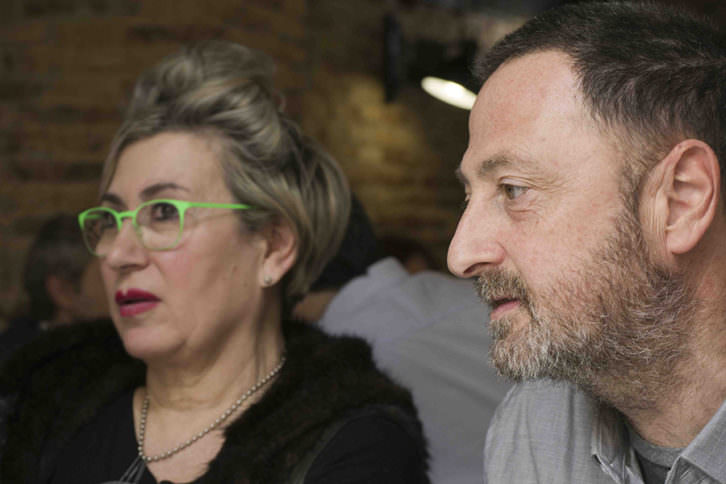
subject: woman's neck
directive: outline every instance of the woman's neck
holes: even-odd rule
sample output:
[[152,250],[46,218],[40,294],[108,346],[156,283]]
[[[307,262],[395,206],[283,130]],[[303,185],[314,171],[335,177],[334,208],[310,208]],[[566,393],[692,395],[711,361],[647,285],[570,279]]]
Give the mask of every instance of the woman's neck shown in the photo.
[[146,390],[152,405],[157,408],[184,412],[207,408],[214,409],[236,400],[245,391],[271,371],[279,362],[284,350],[284,343],[281,328],[279,324],[272,327],[264,325],[261,330],[241,331],[222,342],[222,346],[213,352],[203,352],[195,358],[187,358],[183,361],[176,361],[172,364],[164,364],[160,362],[150,362],[147,367]]
[[[137,390],[134,397],[134,412],[137,435],[142,414],[145,413],[145,431],[143,449],[144,455],[153,456],[167,452],[201,432],[205,432],[203,437],[170,458],[147,464],[155,478],[183,482],[192,480],[202,474],[207,464],[220,449],[224,441],[222,430],[241,415],[247,408],[261,398],[274,380],[284,352],[284,343],[280,325],[262,325],[269,330],[256,332],[247,338],[229,338],[216,358],[196,360],[187,365],[166,366],[157,364],[148,366],[146,387]],[[205,431],[227,412],[231,413],[210,431]],[[147,411],[142,410],[148,397]]]

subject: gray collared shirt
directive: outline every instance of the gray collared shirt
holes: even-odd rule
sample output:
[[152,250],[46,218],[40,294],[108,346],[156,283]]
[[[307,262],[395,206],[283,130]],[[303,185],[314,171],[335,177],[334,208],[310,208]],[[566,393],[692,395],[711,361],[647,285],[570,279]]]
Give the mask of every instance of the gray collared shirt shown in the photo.
[[[485,455],[485,473],[490,484],[507,483],[531,483],[644,484],[634,450],[630,444],[628,431],[621,414],[612,408],[602,405],[570,384],[544,380],[519,384],[512,389],[496,411],[487,435]],[[697,436],[678,456],[669,473],[665,484],[726,484],[726,401]]]

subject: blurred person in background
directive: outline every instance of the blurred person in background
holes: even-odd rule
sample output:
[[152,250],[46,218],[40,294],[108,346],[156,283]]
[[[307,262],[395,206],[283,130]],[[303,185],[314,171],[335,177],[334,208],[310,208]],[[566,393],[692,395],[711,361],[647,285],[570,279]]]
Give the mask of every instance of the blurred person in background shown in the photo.
[[426,483],[426,448],[410,394],[377,370],[363,340],[331,337],[312,327],[289,321],[290,308],[309,288],[340,243],[348,219],[350,194],[338,164],[299,131],[280,109],[278,93],[271,87],[272,61],[260,52],[228,42],[206,42],[183,49],[144,73],[138,81],[124,122],[115,138],[102,175],[100,205],[78,215],[89,250],[99,257],[114,326],[77,326],[28,346],[11,360],[0,377],[5,417],[0,422],[0,481],[60,484],[141,483]]
[[32,340],[43,331],[62,325],[108,317],[108,306],[99,269],[98,260],[89,253],[84,244],[76,216],[69,214],[56,214],[43,223],[30,247],[26,257],[23,281],[28,303],[18,310],[19,315],[11,320],[7,329],[0,337],[0,361],[4,361],[18,348]]
[[426,270],[410,274],[397,258],[383,255],[371,224],[361,204],[353,197],[350,220],[341,247],[313,285],[310,294],[295,307],[294,315],[306,321],[313,322],[330,334],[359,336],[370,342],[376,362],[399,382],[411,390],[423,424],[430,451],[430,476],[433,483],[450,484],[467,484],[481,481],[483,452],[488,423],[510,385],[498,376],[488,362],[487,351],[490,342],[487,330],[487,319],[481,310],[481,302],[471,290],[471,284],[442,273]]
[[386,254],[396,258],[411,275],[426,270],[437,271],[442,269],[429,250],[416,240],[408,237],[393,235],[389,235],[380,238],[380,244]]

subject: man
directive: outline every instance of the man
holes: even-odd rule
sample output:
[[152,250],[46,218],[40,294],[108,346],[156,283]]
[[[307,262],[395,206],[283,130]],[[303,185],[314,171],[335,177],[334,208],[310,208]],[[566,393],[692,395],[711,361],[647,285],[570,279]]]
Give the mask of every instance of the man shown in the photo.
[[80,321],[107,317],[108,313],[106,297],[99,271],[98,261],[90,255],[84,245],[76,216],[68,214],[59,214],[50,218],[42,225],[26,256],[24,278],[24,287],[29,298],[28,308],[23,315],[11,321],[9,327],[0,337],[0,361],[7,359],[13,351],[31,340],[43,330]]
[[489,343],[480,304],[468,283],[437,272],[425,271],[412,275],[393,257],[382,258],[371,226],[360,204],[353,200],[350,220],[342,246],[313,287],[312,292],[295,309],[296,316],[307,321],[317,321],[320,327],[331,334],[349,334],[365,338],[370,342],[376,362],[402,384],[411,390],[422,421],[429,446],[430,477],[434,484],[468,484],[481,481],[482,457],[486,428],[495,408],[509,387],[488,364],[484,349]]
[[486,471],[489,482],[606,483],[725,483],[726,477],[726,219],[723,176],[726,153],[726,47],[719,33],[699,20],[658,5],[614,2],[570,4],[535,18],[497,44],[479,65],[484,83],[470,117],[470,142],[458,171],[466,192],[467,205],[449,249],[449,268],[461,277],[474,277],[480,297],[491,306],[492,361],[501,373],[518,381],[537,380],[517,386],[500,406],[487,436]]

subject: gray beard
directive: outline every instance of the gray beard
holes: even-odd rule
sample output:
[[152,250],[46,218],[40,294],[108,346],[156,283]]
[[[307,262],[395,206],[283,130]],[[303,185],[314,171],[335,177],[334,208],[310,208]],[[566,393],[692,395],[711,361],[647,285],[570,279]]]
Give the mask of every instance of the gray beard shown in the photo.
[[489,325],[493,341],[489,357],[500,374],[516,381],[543,378],[573,382],[598,398],[622,410],[654,408],[666,395],[677,392],[683,379],[676,374],[676,365],[684,356],[689,326],[695,310],[692,296],[682,275],[671,273],[651,261],[647,254],[640,227],[634,217],[624,210],[616,222],[614,235],[579,264],[581,269],[564,275],[535,297],[518,276],[501,271],[493,271],[480,276],[475,284],[480,297],[488,304],[501,297],[517,298],[530,319],[522,325],[523,313],[502,317]]

